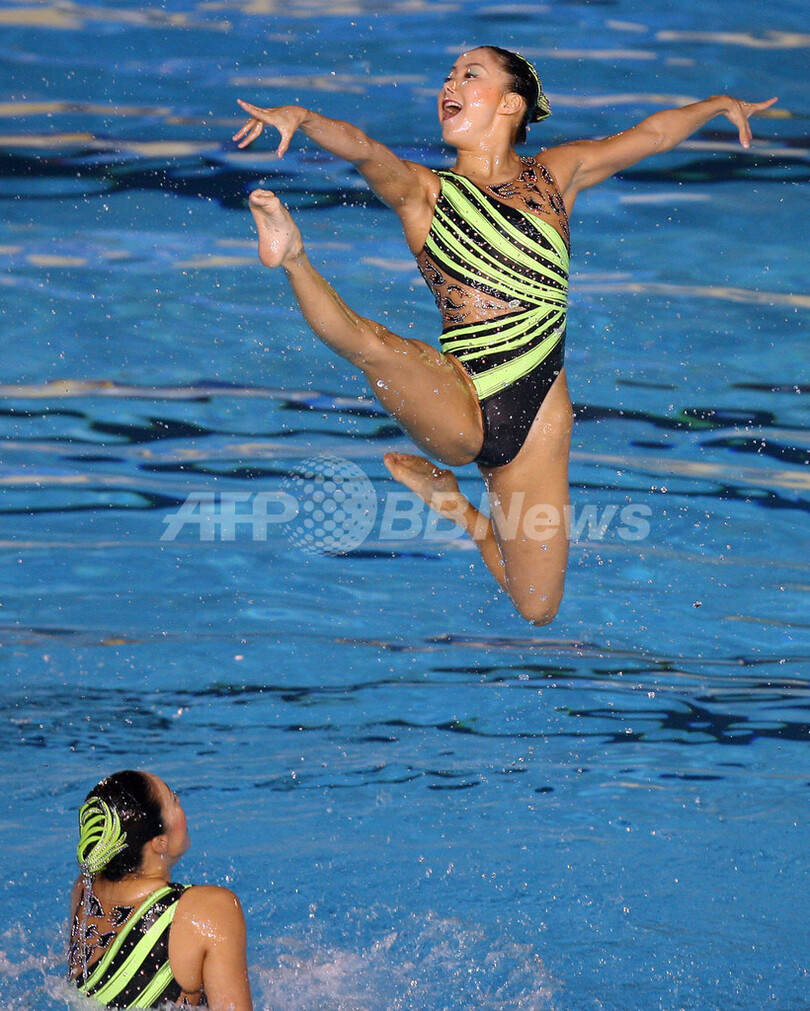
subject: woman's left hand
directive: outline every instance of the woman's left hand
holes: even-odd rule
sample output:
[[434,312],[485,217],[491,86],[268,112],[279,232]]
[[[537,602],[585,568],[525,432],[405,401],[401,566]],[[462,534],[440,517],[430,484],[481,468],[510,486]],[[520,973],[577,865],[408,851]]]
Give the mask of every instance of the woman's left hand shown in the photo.
[[725,112],[726,117],[738,128],[740,143],[745,148],[749,148],[752,138],[752,133],[749,122],[751,116],[759,114],[772,106],[779,100],[775,97],[763,102],[755,103],[735,99],[728,96],[730,106]]

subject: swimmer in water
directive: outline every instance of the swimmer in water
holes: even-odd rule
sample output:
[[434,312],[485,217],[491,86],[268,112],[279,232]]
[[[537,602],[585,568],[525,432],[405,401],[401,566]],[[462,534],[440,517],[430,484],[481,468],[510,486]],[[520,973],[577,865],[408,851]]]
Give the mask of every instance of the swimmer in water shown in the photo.
[[[568,281],[569,216],[578,193],[654,154],[670,150],[718,115],[726,116],[737,128],[743,148],[751,143],[750,117],[769,108],[777,99],[756,103],[721,96],[653,114],[629,130],[604,139],[573,142],[524,158],[515,153],[529,126],[551,113],[535,68],[522,56],[497,47],[482,46],[459,56],[437,96],[443,141],[457,150],[452,170],[436,171],[403,159],[347,122],[333,120],[298,106],[263,108],[239,101],[251,119],[234,135],[241,148],[255,141],[267,124],[280,131],[279,158],[299,130],[323,149],[354,164],[378,197],[398,214],[409,246],[442,314],[441,353],[422,341],[404,338],[349,308],[307,259],[298,228],[272,191],[255,190],[249,200],[259,233],[259,257],[267,267],[283,267],[301,311],[317,337],[364,373],[376,398],[421,449],[446,467],[419,456],[390,452],[383,458],[392,476],[419,495],[431,508],[457,522],[474,540],[487,567],[523,617],[538,626],[553,621],[562,599],[568,555],[568,458],[573,417],[563,361]],[[485,516],[462,493],[450,469],[476,462],[487,488],[490,516]]]
[[191,1006],[203,1005],[214,1011],[253,1011],[246,961],[246,928],[238,898],[229,890],[218,886],[187,886],[171,883],[172,868],[190,845],[185,814],[178,798],[162,780],[150,773],[127,770],[104,779],[89,793],[79,813],[78,860],[82,871],[72,890],[68,976],[81,992],[107,1007],[158,1008],[169,1002]]

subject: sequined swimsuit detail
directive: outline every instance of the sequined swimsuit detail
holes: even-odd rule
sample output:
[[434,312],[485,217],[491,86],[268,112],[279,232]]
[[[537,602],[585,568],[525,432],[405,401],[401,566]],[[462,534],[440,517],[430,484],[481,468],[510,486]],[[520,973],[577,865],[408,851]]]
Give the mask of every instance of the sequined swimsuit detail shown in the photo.
[[[88,904],[88,928],[83,932],[81,928],[82,900],[72,922],[70,956],[71,978],[80,991],[108,1008],[155,1008],[168,1001],[178,1002],[184,992],[173,976],[168,957],[169,933],[178,903],[187,886],[181,885],[167,885],[150,894],[136,910],[130,907],[114,907],[106,918],[96,897],[90,892]],[[83,968],[84,960],[90,960],[100,949],[104,952],[99,959],[88,966],[85,979]],[[109,930],[100,929],[100,921],[104,926],[109,925]]]
[[[449,170],[440,171],[440,193],[424,248],[417,258],[418,264],[443,316],[442,351],[457,358],[471,378],[479,398],[484,422],[484,443],[476,461],[487,466],[500,466],[512,461],[522,447],[536,414],[563,365],[568,283],[568,220],[562,198],[549,171],[533,158],[525,158],[520,176],[509,183],[483,188]],[[556,217],[560,231],[537,213],[540,209]],[[517,207],[504,201],[515,198],[524,206]]]

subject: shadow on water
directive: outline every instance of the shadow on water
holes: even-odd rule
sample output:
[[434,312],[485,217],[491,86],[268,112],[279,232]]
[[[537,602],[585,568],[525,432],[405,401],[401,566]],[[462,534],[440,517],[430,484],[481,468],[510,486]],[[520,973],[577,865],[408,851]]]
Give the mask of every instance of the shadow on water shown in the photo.
[[[61,179],[70,185],[69,197],[82,196],[82,181],[86,181],[86,196],[98,193],[100,184],[109,195],[142,190],[212,201],[226,209],[243,211],[247,205],[247,194],[272,170],[275,188],[284,189],[285,201],[292,208],[374,206],[380,203],[366,187],[360,175],[327,158],[310,157],[309,162],[331,171],[307,176],[306,188],[302,188],[300,173],[288,168],[280,169],[277,162],[260,170],[254,165],[243,169],[233,162],[240,156],[223,148],[228,164],[201,156],[175,157],[159,162],[120,153],[112,142],[108,151],[92,149],[51,156],[0,152],[0,180],[8,180],[0,199],[13,199],[15,182],[46,181],[54,184],[36,195],[40,200],[62,200],[66,194],[59,191]],[[810,178],[810,160],[806,155],[806,137],[780,138],[783,148],[796,148],[796,156],[752,152],[726,153],[721,157],[686,159],[681,155],[668,156],[676,165],[636,168],[619,173],[618,178],[630,182],[663,183],[724,183],[749,180],[764,183],[807,182]],[[447,161],[446,151],[428,145],[419,151],[420,160],[429,166],[440,167]],[[711,139],[723,144],[734,143],[735,135],[715,132]],[[337,173],[342,182],[329,184],[329,176]],[[250,154],[243,155],[246,165],[250,165]]]

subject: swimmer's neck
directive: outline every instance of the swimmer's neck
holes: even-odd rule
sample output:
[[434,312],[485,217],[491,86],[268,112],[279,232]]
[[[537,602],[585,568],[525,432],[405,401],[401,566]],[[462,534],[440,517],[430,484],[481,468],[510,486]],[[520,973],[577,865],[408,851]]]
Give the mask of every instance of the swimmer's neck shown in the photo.
[[452,171],[467,178],[478,185],[487,186],[498,185],[512,180],[518,175],[522,167],[521,159],[512,147],[494,146],[471,150],[457,149],[455,162]]
[[136,871],[125,875],[120,880],[124,882],[137,882],[152,881],[169,883],[171,879],[170,874],[166,872],[147,873]]
[[104,910],[114,906],[123,906],[134,907],[144,900],[148,896],[171,884],[171,877],[156,875],[145,875],[136,872],[125,876],[118,881],[109,881],[99,876],[91,882],[91,890]]

